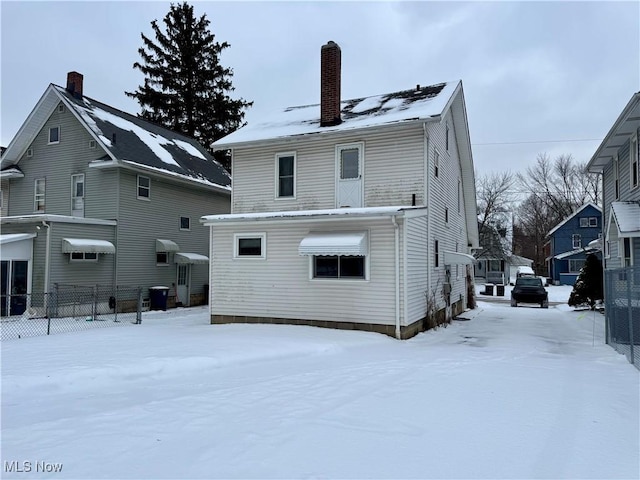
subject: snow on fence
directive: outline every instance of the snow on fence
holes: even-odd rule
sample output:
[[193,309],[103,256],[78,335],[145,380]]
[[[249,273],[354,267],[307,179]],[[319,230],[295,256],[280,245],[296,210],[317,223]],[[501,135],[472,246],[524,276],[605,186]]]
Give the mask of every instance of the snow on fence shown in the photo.
[[605,270],[605,310],[607,331],[607,343],[619,352],[625,355],[630,362],[640,370],[640,266],[631,266],[621,269]]
[[142,291],[141,287],[82,286],[55,284],[53,291],[48,293],[12,294],[2,295],[0,299],[0,340],[14,339],[102,327],[137,324],[141,323],[142,301]]

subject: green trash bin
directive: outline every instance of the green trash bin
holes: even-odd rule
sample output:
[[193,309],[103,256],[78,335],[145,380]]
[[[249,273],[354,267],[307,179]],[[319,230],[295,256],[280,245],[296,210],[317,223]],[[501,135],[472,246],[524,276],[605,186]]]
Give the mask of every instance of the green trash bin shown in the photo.
[[167,303],[168,297],[169,287],[163,286],[155,286],[149,288],[150,294],[150,310],[160,310],[167,311]]

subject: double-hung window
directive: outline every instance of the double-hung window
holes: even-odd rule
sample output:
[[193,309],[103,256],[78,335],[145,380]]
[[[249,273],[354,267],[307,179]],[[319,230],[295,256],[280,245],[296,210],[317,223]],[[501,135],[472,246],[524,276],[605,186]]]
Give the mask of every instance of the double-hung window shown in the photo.
[[290,153],[281,153],[276,155],[276,190],[276,198],[295,198],[296,192],[296,155],[294,151]]
[[70,255],[70,261],[97,261],[98,259],[98,255],[97,253],[85,252],[72,252]]
[[630,188],[633,189],[638,187],[640,182],[640,167],[638,157],[638,140],[637,136],[633,136],[630,142]]
[[184,230],[189,231],[190,229],[190,217],[186,217],[182,216],[180,218],[180,230]]
[[46,180],[45,178],[35,179],[34,188],[34,212],[41,213],[45,213],[45,200]]
[[588,227],[589,225],[589,221],[588,217],[584,217],[580,218],[580,227],[583,228]]
[[139,175],[137,177],[137,198],[142,199],[150,199],[150,179],[151,178]]
[[579,234],[573,234],[572,237],[572,248],[576,249],[581,248],[581,235]]
[[631,247],[631,238],[626,237],[621,239],[622,246],[621,250],[622,250],[623,257],[622,266],[627,267],[631,266],[633,263]]
[[569,273],[576,273],[580,272],[580,271],[584,265],[585,261],[584,259],[569,259],[568,263],[569,265]]
[[440,156],[438,151],[434,149],[434,175],[436,178],[439,177],[440,160]]
[[72,216],[84,216],[84,199],[85,189],[84,187],[85,183],[85,179],[84,174],[76,174],[71,176],[71,190]]

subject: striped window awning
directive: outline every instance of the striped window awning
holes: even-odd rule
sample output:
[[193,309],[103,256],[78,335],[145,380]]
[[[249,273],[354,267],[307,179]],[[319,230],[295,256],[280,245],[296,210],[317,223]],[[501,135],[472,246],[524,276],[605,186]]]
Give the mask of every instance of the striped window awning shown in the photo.
[[310,233],[299,243],[299,255],[330,256],[366,256],[368,252],[367,232],[333,232],[331,233]]
[[115,254],[116,248],[111,242],[103,240],[93,239],[62,238],[62,253],[86,253],[109,254]]

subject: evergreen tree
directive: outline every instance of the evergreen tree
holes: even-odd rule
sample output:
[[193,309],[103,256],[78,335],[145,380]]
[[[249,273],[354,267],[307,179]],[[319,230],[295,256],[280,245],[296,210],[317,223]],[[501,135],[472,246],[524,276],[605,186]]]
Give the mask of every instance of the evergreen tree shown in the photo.
[[[144,85],[139,86],[135,92],[125,92],[127,96],[135,98],[142,108],[140,117],[196,139],[209,151],[213,142],[232,132],[243,125],[244,111],[253,104],[242,99],[232,100],[228,94],[234,90],[232,82],[233,71],[220,65],[220,53],[230,45],[226,42],[218,43],[209,29],[210,21],[203,14],[199,19],[194,16],[193,7],[185,2],[181,4],[171,4],[170,10],[164,18],[165,32],[159,27],[157,20],[151,22],[156,42],[141,34],[144,46],[137,50],[143,61],[134,63],[133,67],[140,70],[145,76]],[[228,170],[231,165],[225,151],[215,156]]]
[[574,307],[584,304],[588,304],[593,311],[595,309],[596,301],[603,299],[603,274],[601,262],[595,254],[588,254],[584,265],[581,269],[568,301],[568,305]]

